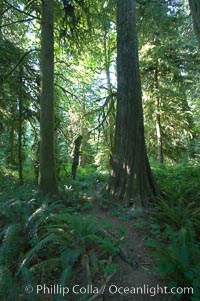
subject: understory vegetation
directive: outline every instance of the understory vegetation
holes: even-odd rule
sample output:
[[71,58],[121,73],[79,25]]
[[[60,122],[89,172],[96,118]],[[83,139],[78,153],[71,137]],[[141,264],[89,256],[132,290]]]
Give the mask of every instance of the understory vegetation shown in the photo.
[[200,198],[200,170],[198,164],[186,164],[168,167],[164,166],[156,168],[155,173],[159,184],[165,194],[164,198],[159,198],[154,205],[155,213],[150,217],[151,225],[151,238],[146,241],[152,249],[156,264],[157,271],[162,275],[168,279],[169,286],[193,287],[194,291],[194,296],[190,297],[192,301],[197,301],[200,297],[200,289],[199,285],[200,281],[200,210],[199,206]]
[[[1,170],[0,184],[1,192],[0,210],[1,214],[0,226],[1,236],[0,261],[0,272],[1,282],[0,295],[2,300],[46,300],[42,292],[36,296],[36,292],[28,295],[23,287],[44,283],[48,286],[55,284],[64,286],[72,286],[78,282],[81,286],[89,284],[100,287],[105,283],[107,278],[116,270],[115,258],[119,253],[120,246],[124,233],[119,233],[118,238],[112,239],[106,234],[106,229],[113,226],[104,221],[98,222],[90,213],[90,209],[97,205],[102,210],[109,210],[111,214],[116,215],[119,219],[129,219],[144,236],[151,254],[155,259],[155,266],[154,273],[164,278],[169,287],[194,287],[194,295],[190,297],[192,301],[197,301],[200,297],[199,285],[200,281],[200,211],[199,207],[200,193],[200,168],[194,163],[187,165],[181,164],[174,166],[155,166],[154,174],[163,192],[163,197],[157,198],[151,205],[152,209],[145,218],[140,210],[136,208],[128,209],[116,204],[111,204],[106,193],[106,185],[108,176],[107,172],[99,172],[89,165],[85,170],[79,169],[77,180],[72,180],[70,176],[66,177],[67,186],[64,181],[60,187],[61,195],[54,199],[38,194],[34,182],[27,184],[21,185],[12,170]],[[90,293],[77,296],[68,295],[67,300],[89,300]],[[55,294],[52,300],[66,300],[59,294]]]
[[[99,224],[93,216],[85,214],[84,211],[91,207],[92,203],[90,199],[95,190],[94,172],[85,179],[83,183],[74,181],[70,187],[64,185],[64,191],[60,200],[56,198],[52,201],[47,197],[45,198],[36,193],[35,186],[31,184],[25,184],[21,186],[12,173],[6,174],[1,171],[1,201],[0,205],[1,217],[1,239],[2,245],[0,250],[1,288],[0,293],[2,299],[10,300],[43,300],[44,296],[39,297],[34,294],[29,295],[25,292],[24,287],[29,284],[36,288],[36,283],[44,283],[49,286],[53,283],[64,286],[74,282],[76,284],[79,278],[81,285],[92,284],[95,278],[96,285],[101,283],[106,276],[114,271],[116,267],[111,258],[117,254],[119,250],[117,241],[113,242],[107,237],[105,237],[104,229],[110,226],[103,222]],[[52,300],[64,300],[64,297],[58,295]],[[87,293],[81,300],[87,300]],[[76,193],[81,188],[84,193]]]

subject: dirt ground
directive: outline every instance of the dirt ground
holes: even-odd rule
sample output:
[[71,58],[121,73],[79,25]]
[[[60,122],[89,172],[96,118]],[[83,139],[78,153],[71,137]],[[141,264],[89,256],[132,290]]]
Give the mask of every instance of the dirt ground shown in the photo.
[[[114,262],[118,264],[118,268],[107,284],[103,295],[95,299],[98,301],[151,301],[149,300],[158,301],[173,301],[177,300],[174,296],[165,293],[161,288],[165,289],[166,283],[162,282],[155,274],[154,263],[145,244],[145,235],[134,226],[134,220],[121,220],[119,216],[113,216],[110,209],[104,210],[96,203],[90,213],[93,215],[100,221],[104,220],[112,224],[112,226],[109,230],[109,233],[113,236],[117,236],[121,227],[125,228],[125,237],[122,244],[122,254],[116,258]],[[136,291],[138,287],[138,292]]]

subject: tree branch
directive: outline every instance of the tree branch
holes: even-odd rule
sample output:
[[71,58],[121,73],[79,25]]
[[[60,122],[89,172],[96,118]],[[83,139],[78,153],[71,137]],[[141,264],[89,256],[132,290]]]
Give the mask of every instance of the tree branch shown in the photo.
[[22,10],[21,10],[18,8],[14,6],[7,1],[5,1],[6,3],[9,7],[10,8],[16,10],[16,11],[25,15],[31,17],[35,19],[40,20],[40,18],[38,18],[38,17],[28,13]]
[[0,29],[5,27],[10,26],[14,24],[26,22],[29,22],[35,19],[33,18],[29,18],[31,19],[23,19],[11,22],[12,23],[8,23],[0,26]]
[[70,95],[74,98],[80,103],[81,103],[81,101],[76,95],[62,87],[62,86],[56,83],[55,82],[55,86],[56,86],[62,90],[65,94],[69,94]]
[[28,55],[32,52],[36,51],[40,51],[40,49],[32,49],[30,50],[23,54],[23,55],[18,62],[11,70],[11,71],[4,76],[4,78],[6,78],[10,76],[14,71],[15,69],[16,71],[16,69],[21,63],[27,55]]

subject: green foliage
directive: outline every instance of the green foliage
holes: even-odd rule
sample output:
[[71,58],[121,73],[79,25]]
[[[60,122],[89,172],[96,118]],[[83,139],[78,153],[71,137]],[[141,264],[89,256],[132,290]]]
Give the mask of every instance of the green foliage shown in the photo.
[[19,243],[18,238],[20,234],[20,229],[19,225],[15,224],[11,224],[5,229],[1,235],[3,234],[2,246],[0,249],[0,264],[4,266],[12,266],[13,263],[17,254],[18,254],[20,247],[21,247]]
[[7,267],[3,265],[0,265],[0,296],[1,300],[9,300],[7,301],[17,300],[21,292],[21,288],[18,281],[14,278],[12,271]]
[[189,279],[190,283],[192,283],[192,286],[194,290],[194,296],[191,297],[191,300],[194,301],[198,301],[200,298],[200,291],[199,287],[200,279],[200,267],[199,263],[196,267],[192,268],[190,268],[188,272],[187,270],[185,274],[188,279]]
[[[158,140],[161,135],[161,144],[162,152],[166,161],[178,162],[182,159],[191,157],[194,150],[191,144],[194,138],[199,136],[199,132],[195,125],[199,123],[195,117],[196,111],[193,107],[199,97],[192,92],[191,89],[197,91],[194,87],[195,83],[194,79],[196,72],[199,73],[199,68],[193,65],[199,61],[194,35],[188,35],[187,33],[192,27],[191,19],[187,18],[187,13],[183,7],[182,1],[175,1],[171,6],[167,1],[147,1],[145,5],[139,5],[139,13],[141,17],[138,22],[140,49],[140,59],[144,106],[144,116],[148,153],[155,159],[159,160],[158,149],[159,145]],[[180,4],[175,6],[175,2]],[[160,134],[157,132],[159,127]]]
[[118,247],[113,245],[112,241],[107,237],[106,236],[103,240],[102,237],[100,237],[96,236],[95,240],[98,244],[100,249],[101,250],[103,255],[105,254],[109,254],[114,256],[118,254],[119,253],[119,249]]
[[165,193],[165,198],[158,198],[154,204],[154,211],[151,217],[151,226],[150,237],[147,241],[148,246],[152,249],[152,254],[155,258],[157,271],[167,279],[170,287],[171,282],[175,283],[175,286],[194,287],[194,294],[190,300],[198,300],[200,295],[199,285],[200,281],[200,246],[199,239],[200,217],[199,202],[200,196],[199,167],[195,165],[182,165],[174,166],[160,166],[155,168],[155,174],[158,182],[161,188]]
[[176,284],[176,286],[189,287],[194,287],[194,296],[196,299],[199,295],[200,291],[198,288],[198,284],[200,280],[200,265],[198,264],[200,260],[200,245],[195,239],[194,231],[191,225],[186,228],[182,228],[175,232],[172,227],[168,226],[163,234],[162,234],[168,242],[161,243],[154,239],[149,239],[147,243],[153,250],[152,254],[154,257],[156,262],[156,266],[159,273],[164,276],[168,278],[169,283],[173,280]]
[[[23,286],[26,287],[32,285],[34,287],[36,287],[36,282],[34,280],[33,275],[29,269],[25,267],[24,266],[21,270],[22,280]],[[38,299],[37,295],[33,292],[32,294],[27,294],[26,299],[27,297],[27,301],[31,301],[38,300]]]
[[198,206],[196,202],[192,202],[187,204],[182,200],[177,200],[177,202],[168,201],[170,202],[168,202],[162,199],[159,199],[156,207],[158,210],[158,212],[156,212],[156,218],[160,220],[163,224],[170,224],[176,231],[176,229],[180,229],[185,226],[187,226],[187,224],[191,222],[197,229],[198,230],[200,226],[200,209],[196,207]]
[[[0,296],[3,300],[7,296],[7,300],[18,300],[19,295],[22,300],[42,300],[42,296],[38,295],[25,293],[24,288],[28,284],[35,288],[37,283],[45,283],[50,285],[54,283],[60,284],[64,286],[70,285],[72,280],[77,282],[77,275],[80,271],[78,267],[83,260],[84,256],[88,255],[91,275],[94,282],[96,273],[101,274],[113,272],[114,266],[110,265],[109,257],[117,254],[119,250],[118,246],[119,242],[115,245],[109,238],[105,236],[104,229],[108,226],[104,223],[100,223],[92,216],[79,213],[76,206],[72,206],[66,207],[65,201],[58,200],[53,202],[47,197],[37,194],[33,195],[33,188],[25,185],[19,187],[17,183],[12,183],[13,190],[9,192],[9,187],[4,177],[3,181],[2,200],[0,203],[2,223],[1,224],[0,232],[2,243],[0,250],[0,271],[1,283]],[[55,300],[64,300],[62,296],[58,295]],[[85,271],[85,267],[83,267],[83,272]]]
[[[107,182],[109,161],[112,156],[114,138],[116,87],[115,70],[116,52],[115,1],[67,1],[74,4],[71,16],[64,12],[60,1],[55,1],[55,112],[56,158],[61,198],[54,202],[36,193],[37,188],[31,182],[36,176],[38,169],[34,170],[34,163],[38,160],[39,144],[39,114],[40,68],[39,64],[41,1],[26,1],[4,1],[0,7],[0,55],[1,59],[0,74],[0,161],[1,165],[0,178],[0,276],[1,282],[0,297],[10,301],[17,300],[18,296],[23,300],[36,300],[37,296],[24,294],[23,285],[42,281],[50,284],[56,279],[57,283],[67,283],[73,280],[77,272],[77,266],[84,254],[88,255],[93,276],[97,273],[111,272],[116,266],[109,265],[107,257],[118,253],[118,245],[103,235],[102,231],[105,226],[85,214],[84,210],[91,209],[94,200],[98,201],[103,209],[108,209],[111,204],[108,195],[102,192]],[[192,156],[199,156],[199,119],[200,114],[199,97],[199,58],[193,38],[191,22],[180,1],[173,1],[171,6],[167,0],[155,1],[138,1],[138,32],[140,47],[140,60],[143,94],[144,115],[148,152],[155,159],[157,158],[156,113],[160,114],[164,156],[171,162],[176,162]],[[151,220],[150,235],[162,242],[155,246],[160,255],[159,267],[161,272],[165,270],[164,274],[177,281],[181,279],[197,288],[199,280],[199,267],[194,267],[194,255],[199,259],[198,247],[200,219],[199,202],[200,198],[199,163],[195,166],[188,162],[184,164],[170,167],[164,165],[155,167],[155,174],[158,185],[166,197],[155,200],[154,206],[155,212]],[[138,210],[130,210],[119,205],[112,209],[112,214],[123,220],[131,220],[139,230],[147,231],[148,223]],[[83,135],[81,154],[81,163],[82,167],[78,167],[77,180],[71,180],[71,168],[74,140],[79,134]],[[19,96],[22,101],[22,159],[25,184],[21,185],[18,181],[18,164]],[[171,263],[169,272],[166,265],[167,255]],[[193,296],[193,301],[200,300],[198,292]],[[193,254],[187,241],[195,248]],[[157,82],[154,76],[158,72]],[[156,98],[159,102],[156,108]]]
[[171,165],[154,166],[154,172],[156,180],[162,192],[165,193],[166,197],[174,202],[178,199],[180,200],[184,200],[185,204],[192,202],[198,202],[200,195],[200,184],[199,180],[200,174],[199,163],[190,161],[191,162],[170,166]]
[[67,175],[66,179],[62,179],[60,186],[60,190],[66,202],[66,205],[74,210],[79,211],[83,211],[89,209],[93,206],[93,202],[96,198],[101,205],[103,209],[108,208],[110,202],[110,198],[105,188],[107,181],[108,177],[108,173],[104,171],[95,170],[94,166],[89,165],[84,168],[80,167],[78,168],[76,181],[71,178],[71,165],[66,166]]

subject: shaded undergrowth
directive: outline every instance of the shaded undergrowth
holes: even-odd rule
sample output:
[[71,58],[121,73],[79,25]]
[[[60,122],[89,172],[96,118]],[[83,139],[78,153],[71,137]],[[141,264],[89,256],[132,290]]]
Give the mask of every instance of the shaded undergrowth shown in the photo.
[[161,166],[156,168],[154,172],[159,186],[165,194],[166,198],[158,198],[153,205],[155,210],[150,218],[151,226],[151,237],[146,241],[152,250],[152,254],[155,259],[157,271],[167,279],[169,286],[193,287],[194,294],[190,296],[181,296],[187,300],[197,301],[200,300],[200,216],[200,169],[198,165],[188,164],[174,166]]
[[[124,208],[118,204],[112,204],[105,190],[108,174],[103,172],[98,172],[93,168],[79,169],[76,181],[72,180],[69,172],[64,175],[60,182],[60,195],[52,199],[38,194],[35,185],[30,183],[21,185],[17,181],[16,176],[8,171],[1,171],[0,184],[0,237],[1,241],[0,256],[0,296],[2,300],[45,300],[42,293],[36,294],[36,285],[44,283],[48,286],[54,284],[71,287],[77,283],[81,285],[92,284],[100,287],[108,275],[116,269],[116,265],[110,259],[119,253],[119,241],[111,241],[110,237],[105,237],[104,228],[112,226],[105,223],[100,223],[92,216],[88,214],[93,205],[94,201],[98,201],[101,209],[110,211],[121,219],[133,221],[133,225],[146,236],[147,243],[155,260],[157,273],[164,277],[169,286],[190,286],[194,288],[194,294],[186,297],[194,301],[200,300],[199,284],[200,280],[200,252],[199,248],[200,232],[200,212],[199,208],[200,196],[200,171],[198,166],[188,165],[167,166],[163,165],[154,167],[154,173],[159,186],[166,197],[155,199],[151,210],[147,215],[136,208]],[[69,293],[66,300],[87,300],[91,293],[77,295],[76,298]],[[65,300],[60,293],[53,296],[49,296],[47,300]],[[27,294],[24,288],[28,285],[34,288],[33,293]]]
[[[104,229],[109,226],[104,223],[98,223],[94,217],[86,214],[82,215],[81,212],[85,209],[90,208],[91,202],[89,195],[84,191],[91,189],[91,180],[88,176],[88,183],[79,183],[75,181],[68,186],[63,186],[63,190],[61,195],[52,199],[38,194],[34,185],[20,185],[12,175],[7,175],[1,174],[1,180],[0,184],[1,192],[0,213],[1,211],[0,226],[0,237],[1,241],[0,256],[0,296],[2,300],[52,300],[65,300],[66,298],[61,291],[44,295],[44,290],[37,294],[37,285],[46,285],[47,288],[53,285],[70,288],[67,294],[67,300],[87,300],[89,296],[93,292],[80,293],[75,296],[70,290],[74,285],[77,285],[77,289],[88,284],[99,286],[105,281],[106,277],[116,269],[116,265],[112,262],[111,258],[117,254],[119,250],[117,241],[116,244],[104,235]],[[27,288],[33,290],[31,293],[27,293]]]

